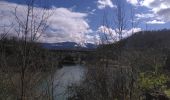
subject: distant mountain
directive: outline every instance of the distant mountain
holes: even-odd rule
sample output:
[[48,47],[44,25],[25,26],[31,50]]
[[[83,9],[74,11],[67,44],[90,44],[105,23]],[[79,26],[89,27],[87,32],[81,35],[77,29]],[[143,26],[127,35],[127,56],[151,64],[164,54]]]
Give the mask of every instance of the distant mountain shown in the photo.
[[74,42],[61,42],[57,43],[44,43],[40,44],[45,48],[50,49],[94,49],[98,47],[94,44],[88,43],[86,43],[82,45],[79,44]]

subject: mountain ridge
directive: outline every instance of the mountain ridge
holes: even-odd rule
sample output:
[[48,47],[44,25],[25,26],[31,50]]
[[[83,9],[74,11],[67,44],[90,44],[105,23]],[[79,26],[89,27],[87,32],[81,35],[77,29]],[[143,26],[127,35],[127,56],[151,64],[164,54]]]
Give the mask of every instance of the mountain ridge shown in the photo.
[[90,43],[84,43],[84,45],[81,45],[75,42],[59,42],[57,43],[41,43],[42,47],[48,49],[55,49],[53,50],[57,49],[55,50],[62,49],[93,49],[97,48],[97,45]]

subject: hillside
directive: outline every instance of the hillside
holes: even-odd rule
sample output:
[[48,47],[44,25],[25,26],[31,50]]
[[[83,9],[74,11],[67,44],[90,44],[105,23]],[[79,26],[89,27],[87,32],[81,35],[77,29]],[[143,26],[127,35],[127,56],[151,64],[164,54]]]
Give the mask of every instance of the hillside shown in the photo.
[[160,30],[158,31],[145,31],[136,33],[130,37],[129,36],[126,40],[125,38],[126,43],[125,45],[128,49],[128,47],[130,48],[134,47],[132,48],[169,48],[170,46],[170,30]]
[[115,49],[140,49],[142,50],[151,48],[156,49],[162,49],[164,48],[169,49],[170,47],[170,30],[161,30],[157,31],[144,31],[138,32],[129,37],[122,39],[122,40],[111,44],[99,46],[105,49],[106,50],[113,50],[113,48],[115,52]]

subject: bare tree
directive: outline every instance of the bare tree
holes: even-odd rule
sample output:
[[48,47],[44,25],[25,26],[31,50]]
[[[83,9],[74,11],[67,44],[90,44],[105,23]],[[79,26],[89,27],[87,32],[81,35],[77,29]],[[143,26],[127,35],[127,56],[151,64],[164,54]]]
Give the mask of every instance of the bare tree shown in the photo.
[[50,16],[49,11],[44,8],[43,8],[37,12],[37,8],[33,7],[36,5],[34,5],[36,0],[27,0],[26,3],[26,7],[23,15],[22,18],[18,12],[18,7],[15,8],[15,12],[14,14],[17,24],[18,24],[15,30],[18,35],[18,39],[19,37],[23,43],[20,47],[21,53],[22,54],[18,54],[18,56],[21,55],[22,57],[22,65],[19,64],[18,66],[20,66],[20,79],[21,85],[20,96],[20,100],[25,100],[26,96],[26,85],[27,79],[26,81],[27,76],[26,75],[31,73],[26,72],[31,68],[29,68],[30,64],[30,58],[35,55],[31,55],[35,52],[31,50],[33,49],[32,46],[31,47],[30,43],[35,41],[39,39],[42,34],[47,26],[47,20]]
[[114,14],[115,12],[114,16],[115,15],[113,19],[115,20],[113,20],[114,22],[113,21],[115,29],[116,34],[118,34],[118,38],[120,41],[123,37],[123,33],[124,35],[123,31],[127,28],[127,18],[125,6],[125,2],[122,0],[114,0],[116,7]]

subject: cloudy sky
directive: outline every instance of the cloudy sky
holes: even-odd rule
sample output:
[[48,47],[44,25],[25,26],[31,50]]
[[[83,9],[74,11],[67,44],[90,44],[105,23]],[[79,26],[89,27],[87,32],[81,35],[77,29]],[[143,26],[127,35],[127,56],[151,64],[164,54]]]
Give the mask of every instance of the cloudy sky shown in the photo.
[[[103,36],[99,34],[105,31],[109,35],[111,31],[111,33],[116,36],[115,32],[113,31],[115,30],[113,18],[115,11],[117,7],[114,0],[37,0],[36,4],[33,6],[35,6],[35,10],[40,10],[45,7],[53,13],[51,17],[48,20],[48,28],[42,36],[40,40],[40,41],[45,42],[53,43],[58,42],[62,42],[67,41],[81,43],[87,42],[94,43],[98,42],[102,37]],[[165,28],[169,29],[170,25],[170,0],[120,0],[124,2],[125,13],[127,17],[126,20],[126,29],[124,29],[124,37],[130,36],[132,31],[151,30],[165,29]],[[9,25],[12,23],[16,23],[13,20],[15,7],[18,7],[18,14],[21,15],[24,13],[24,9],[26,8],[26,0],[0,0],[0,16],[1,20],[0,22],[0,26]],[[134,22],[136,23],[134,28],[132,30],[131,23],[131,19],[130,15],[133,15],[130,13],[132,8],[133,10]],[[105,18],[107,14],[107,21],[109,22],[109,26],[107,26],[103,25],[103,19],[105,15]],[[11,32],[11,34],[15,35],[15,33]],[[10,32],[15,30],[11,29]]]

